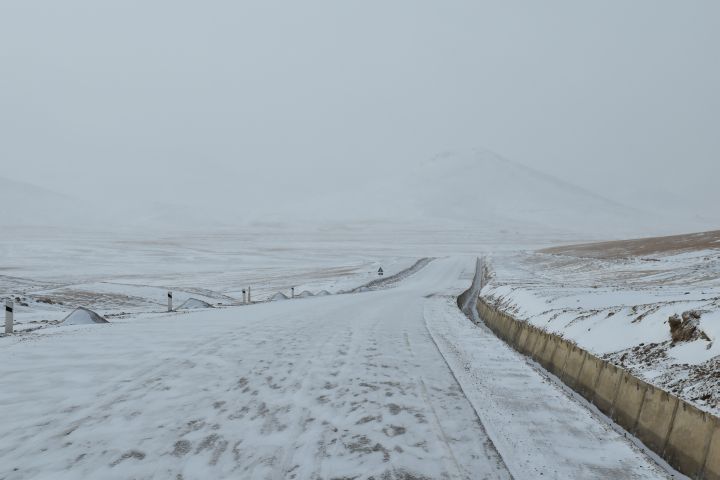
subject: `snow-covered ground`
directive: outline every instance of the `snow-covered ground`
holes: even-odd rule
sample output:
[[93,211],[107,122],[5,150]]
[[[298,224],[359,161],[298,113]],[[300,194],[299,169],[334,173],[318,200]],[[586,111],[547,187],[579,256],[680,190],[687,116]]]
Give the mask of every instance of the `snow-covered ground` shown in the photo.
[[[491,262],[496,276],[482,292],[483,298],[522,319],[573,341],[592,352],[628,369],[643,379],[668,390],[711,412],[720,413],[720,378],[717,373],[720,351],[720,267],[720,232],[703,235],[691,235],[668,239],[654,239],[638,242],[622,242],[577,248],[570,247],[495,256]],[[672,341],[669,318],[676,314],[682,319],[683,314],[693,323],[697,320],[695,331],[690,331],[687,339]]]
[[[476,256],[493,252],[499,279],[519,269],[526,279],[535,275],[525,256],[514,253],[578,240],[574,233],[510,221],[502,227],[479,221],[419,225],[396,221],[328,225],[324,227],[258,224],[246,229],[202,233],[100,232],[29,227],[0,229],[0,295],[15,298],[19,334],[0,337],[0,411],[13,413],[0,422],[0,478],[183,478],[539,478],[666,478],[666,473],[629,442],[492,335],[460,314],[452,298],[470,286]],[[105,325],[57,325],[68,313],[84,305],[111,321]],[[166,291],[173,291],[176,308],[191,297],[216,307],[166,313]],[[331,294],[265,303],[279,292],[288,297],[293,286],[296,294],[326,292]],[[254,305],[241,306],[242,289],[252,286]],[[382,266],[386,276],[378,283],[378,267]]]
[[473,325],[457,310],[452,296],[468,286],[474,270],[474,258],[438,258],[389,289],[180,313],[148,313],[114,320],[111,324],[47,328],[28,334],[0,338],[0,403],[4,416],[0,428],[0,479],[146,478],[190,479],[201,478],[668,478],[668,474],[585,407],[570,398],[485,329]]
[[78,306],[88,307],[110,318],[166,311],[166,291],[172,291],[175,307],[192,297],[216,306],[242,303],[242,289],[252,288],[252,301],[263,301],[280,292],[290,295],[291,286],[298,293],[305,291],[316,293],[325,290],[333,293],[354,288],[378,278],[377,271],[381,266],[388,277],[411,266],[420,257],[391,249],[354,248],[355,242],[334,241],[332,234],[288,234],[270,229],[251,234],[229,233],[178,235],[112,234],[82,231],[4,229],[0,238],[0,298],[15,298],[17,328],[25,329],[54,324]]

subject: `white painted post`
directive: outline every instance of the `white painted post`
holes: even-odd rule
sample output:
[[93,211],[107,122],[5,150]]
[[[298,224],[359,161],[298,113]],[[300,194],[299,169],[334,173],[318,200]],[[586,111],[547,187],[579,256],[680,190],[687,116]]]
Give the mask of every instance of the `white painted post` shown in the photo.
[[291,298],[294,298],[295,296],[295,287],[291,287]]
[[172,307],[173,297],[172,292],[168,291],[167,295],[168,301],[167,299],[167,304],[168,312],[172,312]]
[[9,299],[5,303],[5,334],[9,334],[13,333],[13,301]]
[[247,296],[247,302],[250,303],[251,303],[251,287],[248,287]]
[[247,291],[244,289],[242,289],[243,299],[243,304],[247,304]]

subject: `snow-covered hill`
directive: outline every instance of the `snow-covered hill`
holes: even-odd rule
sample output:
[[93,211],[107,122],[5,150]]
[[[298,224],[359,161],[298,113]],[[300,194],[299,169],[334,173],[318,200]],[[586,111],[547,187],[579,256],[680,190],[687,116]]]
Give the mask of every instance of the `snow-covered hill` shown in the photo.
[[416,203],[420,212],[425,216],[473,222],[486,222],[491,225],[528,226],[535,228],[550,228],[582,232],[587,231],[596,232],[606,229],[613,231],[623,231],[636,225],[642,214],[637,210],[611,201],[597,194],[503,158],[491,152],[479,150],[461,154],[451,152],[438,155],[420,165],[414,173],[413,190],[417,192]]
[[[664,219],[657,213],[643,211],[612,201],[600,195],[511,161],[487,150],[474,150],[467,152],[446,152],[411,166],[390,168],[368,181],[334,187],[333,191],[313,195],[295,204],[294,217],[310,220],[318,218],[340,221],[361,220],[400,221],[441,226],[448,223],[465,225],[469,228],[502,231],[546,231],[570,233],[599,238],[621,238],[632,235],[682,230],[687,227]],[[269,214],[279,219],[283,213],[278,210]]]

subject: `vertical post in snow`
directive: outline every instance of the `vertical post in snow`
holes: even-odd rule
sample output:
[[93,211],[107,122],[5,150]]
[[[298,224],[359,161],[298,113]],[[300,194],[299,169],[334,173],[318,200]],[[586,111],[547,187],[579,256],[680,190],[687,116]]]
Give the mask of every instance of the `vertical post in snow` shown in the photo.
[[168,312],[172,312],[172,310],[173,296],[171,291],[168,291],[167,296],[168,300],[167,301],[167,306]]
[[9,334],[13,333],[13,301],[9,299],[5,303],[5,334]]
[[250,303],[251,303],[251,287],[248,287],[247,294],[247,302]]
[[243,304],[247,304],[247,291],[244,289],[242,289],[243,299]]
[[291,287],[291,298],[294,298],[295,296],[295,287]]

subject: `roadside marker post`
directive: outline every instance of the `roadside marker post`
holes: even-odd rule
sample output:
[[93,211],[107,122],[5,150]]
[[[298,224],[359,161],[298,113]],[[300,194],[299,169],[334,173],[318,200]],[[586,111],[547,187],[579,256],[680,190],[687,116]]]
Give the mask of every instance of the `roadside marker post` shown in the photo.
[[173,295],[171,291],[168,291],[167,296],[167,304],[168,312],[172,312]]
[[248,287],[247,292],[247,302],[248,304],[251,303],[251,287]]
[[5,303],[5,334],[9,334],[13,333],[13,326],[14,328],[13,319],[13,311],[14,309],[13,305],[13,301],[8,299]]
[[243,304],[247,304],[247,291],[244,289],[242,289],[243,299]]
[[295,296],[295,287],[291,287],[291,298],[294,298]]

